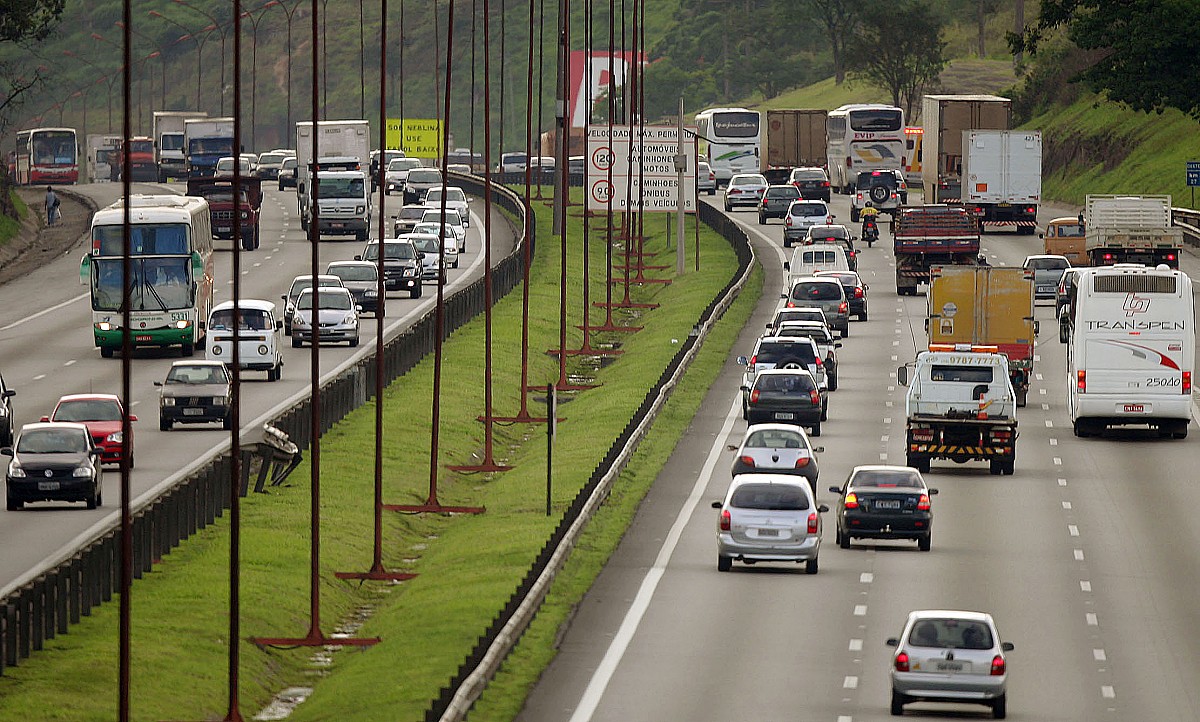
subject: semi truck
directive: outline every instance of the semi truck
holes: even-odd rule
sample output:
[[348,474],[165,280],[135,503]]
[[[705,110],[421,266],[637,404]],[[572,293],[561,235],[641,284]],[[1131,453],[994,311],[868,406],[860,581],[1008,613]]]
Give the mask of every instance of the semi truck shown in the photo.
[[1151,195],[1129,196],[1092,194],[1086,197],[1085,218],[1085,249],[1091,266],[1102,266],[1120,263],[1140,263],[1149,266],[1165,264],[1171,268],[1178,268],[1183,240],[1182,229],[1172,226],[1171,195]]
[[185,166],[187,178],[213,177],[219,158],[237,156],[233,145],[234,127],[234,119],[230,117],[217,118],[189,119],[184,120],[185,134]]
[[1042,161],[1042,137],[1040,131],[970,130],[964,132],[963,144],[962,200],[979,218],[982,233],[986,228],[1014,228],[1020,234],[1033,234],[1036,230],[1038,205],[1041,199]]
[[937,344],[918,354],[914,364],[897,368],[897,382],[908,388],[905,401],[907,465],[928,473],[933,459],[947,459],[957,463],[979,460],[988,461],[992,475],[1012,475],[1015,468],[1015,446],[1018,435],[1015,392],[1009,379],[1007,358],[996,347],[965,344]]
[[930,283],[931,269],[936,266],[977,266],[980,243],[979,225],[974,215],[961,206],[935,204],[931,205],[901,207],[894,213],[893,228],[897,291],[899,295],[916,295],[919,283]]
[[1009,374],[1018,407],[1025,407],[1034,365],[1034,351],[1038,324],[1034,317],[1034,296],[1033,271],[1015,267],[963,266],[940,266],[932,269],[928,301],[927,333],[930,347],[963,344],[971,346],[993,346],[1007,358]]
[[785,183],[789,171],[796,167],[825,167],[827,160],[827,138],[826,131],[827,111],[822,109],[775,109],[766,111],[766,151],[763,155],[763,173],[783,171],[782,179],[768,177],[771,182]]
[[992,95],[924,95],[922,107],[922,179],[927,203],[955,202],[962,200],[961,181],[963,173],[964,131],[975,130],[1007,130],[1011,128],[1011,99]]
[[155,182],[160,178],[155,160],[154,141],[148,137],[140,136],[128,139],[119,144],[113,157],[114,161],[110,166],[110,180],[114,182],[121,181],[124,170],[127,156],[130,164],[130,179],[135,182]]
[[155,147],[155,160],[158,170],[158,181],[164,183],[171,178],[184,178],[186,169],[184,120],[206,118],[208,113],[201,111],[154,111],[153,116],[153,136]]

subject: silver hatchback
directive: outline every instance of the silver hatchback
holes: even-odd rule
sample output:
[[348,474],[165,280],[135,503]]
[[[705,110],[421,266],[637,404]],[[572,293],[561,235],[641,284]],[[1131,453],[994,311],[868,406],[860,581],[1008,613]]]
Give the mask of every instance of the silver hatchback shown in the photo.
[[788,291],[782,295],[786,307],[816,307],[822,310],[831,329],[839,331],[842,338],[848,337],[849,323],[849,303],[841,284],[836,277],[824,277],[812,276],[794,278]]
[[805,562],[807,574],[818,574],[818,561],[822,529],[821,514],[828,511],[828,507],[817,504],[807,481],[794,475],[756,474],[739,474],[734,477],[723,500],[713,502],[711,506],[719,511],[717,528],[718,571],[730,571],[734,559],[749,564],[760,562]]
[[983,612],[936,610],[919,610],[910,612],[901,637],[887,639],[887,644],[896,648],[890,673],[892,690],[891,715],[902,715],[904,704],[921,701],[979,704],[991,707],[995,718],[1006,718],[1006,687],[1007,671],[1005,653],[1015,648],[1011,642],[1002,642],[992,616]]
[[748,473],[768,473],[801,476],[807,479],[815,494],[819,471],[816,455],[817,449],[811,445],[809,438],[802,428],[791,424],[765,423],[749,425],[741,445],[727,447],[736,453],[731,469],[731,476]]

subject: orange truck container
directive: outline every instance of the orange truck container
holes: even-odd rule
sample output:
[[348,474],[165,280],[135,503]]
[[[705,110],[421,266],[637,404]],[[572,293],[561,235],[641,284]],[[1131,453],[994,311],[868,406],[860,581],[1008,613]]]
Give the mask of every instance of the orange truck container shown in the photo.
[[1033,368],[1033,357],[1037,326],[1034,316],[1034,294],[1033,271],[1015,267],[963,266],[937,266],[932,269],[928,305],[927,331],[931,347],[940,344],[966,344],[976,346],[993,346],[1008,357],[1010,376],[1019,408],[1025,406]]
[[1060,255],[1066,257],[1073,266],[1086,266],[1090,264],[1085,244],[1085,236],[1086,224],[1078,217],[1063,217],[1054,219],[1046,224],[1046,228],[1042,236],[1044,243],[1044,253],[1052,255]]

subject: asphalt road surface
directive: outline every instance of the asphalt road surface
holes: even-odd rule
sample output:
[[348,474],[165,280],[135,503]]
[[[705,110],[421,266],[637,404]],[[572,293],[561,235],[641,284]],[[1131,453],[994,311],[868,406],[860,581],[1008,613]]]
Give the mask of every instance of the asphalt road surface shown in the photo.
[[[735,565],[731,573],[716,572],[715,512],[708,504],[724,496],[733,454],[725,449],[745,431],[737,401],[741,372],[733,357],[748,352],[776,305],[784,279],[781,225],[758,226],[754,212],[739,211],[767,273],[763,298],[697,416],[561,640],[559,653],[528,699],[520,722],[726,722],[733,720],[852,722],[889,719],[889,637],[898,635],[909,610],[921,608],[963,608],[990,612],[1015,651],[1009,653],[1008,719],[1074,722],[1146,720],[1188,722],[1200,719],[1200,646],[1193,636],[1200,625],[1200,564],[1195,549],[1200,538],[1197,429],[1185,440],[1160,440],[1148,431],[1129,430],[1089,439],[1074,438],[1065,405],[1065,357],[1050,304],[1037,307],[1041,326],[1029,405],[1020,410],[1015,476],[991,476],[984,463],[935,462],[926,480],[937,489],[932,552],[919,553],[914,543],[858,540],[846,551],[834,544],[833,513],[826,514],[819,575],[806,576],[801,565]],[[885,222],[882,242],[869,249],[860,243],[860,273],[869,284],[869,322],[852,324],[840,353],[840,389],[831,394],[829,420],[814,443],[822,446],[820,490],[842,482],[855,464],[905,463],[903,389],[896,384],[895,369],[925,346],[926,298],[896,296],[890,234]],[[1039,237],[987,233],[982,244],[992,265],[1019,265],[1027,254],[1042,252]],[[991,718],[983,706],[912,704],[905,716],[921,718]],[[1191,274],[1200,273],[1200,259],[1189,249],[1181,266]],[[849,225],[848,198],[833,197],[839,220]],[[1042,222],[1079,209],[1043,208]],[[818,501],[834,505],[834,495],[823,490]]]
[[[0,287],[0,372],[17,395],[12,399],[17,427],[50,413],[60,395],[85,392],[120,393],[120,356],[104,360],[93,344],[88,288],[79,282],[79,263],[87,245],[81,243],[72,252],[56,259],[31,274]],[[158,431],[156,380],[163,380],[170,365],[181,357],[179,349],[137,351],[132,376],[135,468],[131,480],[135,498],[164,483],[229,440],[218,424],[185,425],[168,432]],[[108,466],[104,482],[104,508],[86,511],[81,504],[35,503],[18,512],[0,512],[0,590],[63,549],[75,547],[118,511],[120,479],[115,467]],[[282,309],[281,295],[287,291],[294,276],[311,272],[311,254],[307,236],[301,231],[294,191],[266,187],[260,250],[242,253],[242,298],[270,299]],[[244,429],[253,429],[308,394],[311,350],[307,346],[295,349],[286,343],[282,381],[268,383],[263,372],[243,372],[241,417]],[[468,235],[468,254],[460,259],[460,268],[448,271],[447,294],[483,275],[482,204],[477,198]],[[409,299],[406,294],[390,293],[385,317],[387,339],[397,334],[436,304],[436,285],[428,281],[421,299]],[[357,358],[375,352],[376,321],[369,315],[360,318],[360,347],[321,346],[321,372],[323,379]],[[217,241],[215,303],[232,298],[232,241]],[[349,237],[323,240],[320,245],[321,272],[329,261],[351,259],[363,246]],[[514,237],[497,209],[493,209],[494,263],[513,249]],[[104,207],[120,197],[121,185],[101,183],[74,187]],[[183,192],[183,185],[137,184],[135,193]],[[400,198],[389,195],[384,211],[390,218],[401,207]],[[380,198],[377,194],[374,208],[378,215]]]

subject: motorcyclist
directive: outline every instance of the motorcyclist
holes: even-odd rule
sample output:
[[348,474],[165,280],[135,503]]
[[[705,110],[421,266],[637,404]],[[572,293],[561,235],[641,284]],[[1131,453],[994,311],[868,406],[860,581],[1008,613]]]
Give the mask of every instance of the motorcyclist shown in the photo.
[[977,258],[977,264],[980,266],[989,266],[991,265],[983,254],[979,254]]
[[879,210],[874,207],[871,201],[867,201],[864,208],[859,213],[862,223],[862,238],[867,241],[869,245],[878,238],[878,227],[877,218],[879,214]]

